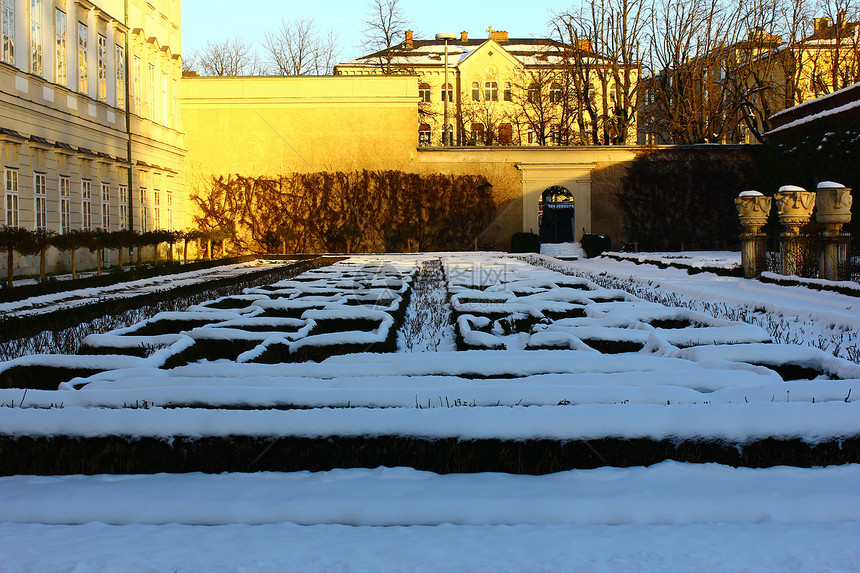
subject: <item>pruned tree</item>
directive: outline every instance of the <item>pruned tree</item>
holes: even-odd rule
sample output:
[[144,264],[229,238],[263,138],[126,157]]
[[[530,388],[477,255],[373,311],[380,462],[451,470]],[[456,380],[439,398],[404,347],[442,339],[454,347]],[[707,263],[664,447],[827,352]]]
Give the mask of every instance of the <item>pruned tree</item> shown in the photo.
[[264,68],[253,45],[237,37],[236,37],[218,42],[207,41],[203,50],[194,52],[191,60],[199,66],[200,73],[205,76],[248,76],[263,75]]
[[324,35],[319,33],[312,19],[303,19],[287,20],[283,19],[278,31],[266,33],[263,45],[273,74],[284,76],[313,75],[323,75],[330,74],[339,54],[336,37],[331,31]]

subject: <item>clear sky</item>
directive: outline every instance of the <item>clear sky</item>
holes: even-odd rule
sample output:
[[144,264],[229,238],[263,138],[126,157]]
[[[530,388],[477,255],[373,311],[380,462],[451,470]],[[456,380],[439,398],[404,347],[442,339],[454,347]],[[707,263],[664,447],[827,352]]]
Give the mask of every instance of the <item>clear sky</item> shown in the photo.
[[[255,42],[258,49],[265,32],[277,30],[282,19],[297,19],[312,18],[320,31],[332,30],[338,37],[341,61],[364,55],[361,48],[363,24],[369,6],[365,0],[223,0],[182,0],[182,51],[186,55],[204,47],[207,40],[221,40],[237,36],[247,41]],[[428,38],[440,32],[458,33],[466,30],[472,38],[486,38],[489,25],[496,30],[507,30],[512,37],[546,37],[551,12],[568,9],[573,0],[545,0],[478,2],[471,0],[401,0],[403,12],[410,21],[417,37]]]

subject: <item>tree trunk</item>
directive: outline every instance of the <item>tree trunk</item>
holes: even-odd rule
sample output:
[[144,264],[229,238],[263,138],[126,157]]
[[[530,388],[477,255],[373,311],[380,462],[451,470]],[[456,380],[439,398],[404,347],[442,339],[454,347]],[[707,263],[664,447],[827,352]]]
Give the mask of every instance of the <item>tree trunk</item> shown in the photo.
[[118,250],[118,266],[120,271],[122,271],[123,267],[124,248],[126,248],[124,246],[120,246]]
[[187,264],[188,260],[187,253],[188,255],[188,241],[187,238],[184,242],[183,249],[183,264]]
[[102,249],[98,248],[96,249],[97,269],[97,276],[101,276],[102,274]]
[[136,248],[136,253],[137,265],[139,268],[142,264],[142,245],[138,245]]
[[153,262],[155,266],[157,266],[159,262],[159,248],[160,244],[156,243],[153,247]]
[[7,286],[12,289],[13,286],[13,275],[14,255],[14,251],[10,244],[7,248],[7,268],[8,272],[7,279]]
[[73,248],[71,251],[71,258],[72,274],[72,278],[74,281],[77,277],[76,276],[76,253],[77,249]]
[[207,256],[208,260],[212,260],[212,242],[211,240],[207,240]]
[[40,282],[44,282],[46,274],[46,256],[47,246],[43,245],[40,251]]

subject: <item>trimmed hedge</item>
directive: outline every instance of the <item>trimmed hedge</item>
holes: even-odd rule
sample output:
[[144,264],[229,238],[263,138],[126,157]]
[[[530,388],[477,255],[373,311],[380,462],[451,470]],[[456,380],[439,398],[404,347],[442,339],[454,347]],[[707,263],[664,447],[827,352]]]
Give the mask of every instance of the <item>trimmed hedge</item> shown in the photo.
[[811,445],[799,438],[783,439],[768,438],[745,443],[731,443],[722,441],[630,439],[611,437],[589,441],[577,440],[564,442],[547,440],[506,441],[495,439],[466,440],[452,439],[432,440],[389,436],[371,437],[255,437],[243,436],[199,438],[176,436],[169,439],[149,438],[132,439],[116,436],[93,438],[0,436],[0,475],[140,474],[201,472],[324,471],[339,468],[407,467],[444,474],[449,473],[497,472],[540,475],[575,469],[589,469],[606,466],[622,467],[645,466],[668,460],[693,463],[716,463],[737,467],[763,468],[782,465],[808,467],[860,462],[860,435]]

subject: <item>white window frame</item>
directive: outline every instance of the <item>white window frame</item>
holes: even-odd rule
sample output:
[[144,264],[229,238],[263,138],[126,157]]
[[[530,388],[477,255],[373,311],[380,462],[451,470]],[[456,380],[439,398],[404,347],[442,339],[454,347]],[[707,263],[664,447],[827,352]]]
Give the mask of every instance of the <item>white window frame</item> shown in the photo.
[[67,60],[66,13],[58,8],[55,11],[55,17],[54,21],[55,29],[55,82],[63,86],[67,86]]
[[92,184],[90,180],[86,179],[81,179],[81,230],[87,230],[92,228]]
[[162,72],[161,77],[161,111],[162,125],[167,126],[168,124],[169,101],[168,84],[168,75],[166,72]]
[[498,101],[498,97],[499,93],[498,84],[496,81],[486,81],[484,85],[484,101]]
[[141,83],[142,63],[140,56],[134,55],[134,77],[133,81],[134,85],[134,108],[133,112],[139,116],[143,117],[142,110],[142,105],[141,101],[142,97]]
[[480,97],[481,93],[480,83],[474,80],[471,84],[471,97],[472,101],[480,101]]
[[15,65],[15,4],[14,0],[1,0],[0,7],[0,60],[10,64]]
[[6,168],[4,176],[4,195],[5,202],[4,209],[5,225],[12,227],[19,227],[19,174],[17,169]]
[[103,102],[107,102],[107,72],[108,66],[107,55],[107,36],[98,33],[97,38],[97,69],[98,91],[98,99]]
[[423,82],[419,84],[419,101],[425,103],[429,103],[431,100],[431,88],[429,83]]
[[59,210],[59,232],[63,234],[68,233],[71,229],[70,205],[71,193],[71,181],[70,176],[60,175],[58,180]]
[[124,110],[126,105],[125,76],[125,51],[124,46],[120,44],[115,44],[115,61],[116,89],[116,108]]
[[147,118],[154,121],[155,117],[155,65],[151,63],[148,66],[148,113]]
[[418,136],[418,146],[423,147],[430,146],[432,141],[432,133],[431,126],[425,123],[419,125]]
[[30,0],[30,36],[31,56],[30,69],[31,73],[41,76],[43,74],[42,13],[42,0]]
[[47,175],[44,173],[34,172],[33,178],[34,198],[34,228],[37,230],[47,230]]
[[101,207],[102,223],[101,228],[106,231],[111,231],[111,218],[110,214],[111,208],[111,191],[110,184],[102,182],[101,185]]
[[173,192],[169,189],[165,190],[166,204],[166,228],[169,230],[173,230]]
[[119,193],[119,203],[120,229],[126,229],[128,226],[128,185],[118,185]]
[[447,99],[448,102],[453,102],[453,85],[449,82],[443,85],[441,91],[440,90],[441,99],[443,102]]
[[81,22],[77,22],[78,25],[77,30],[78,77],[78,93],[88,94],[88,64],[87,60],[88,52],[88,26]]
[[140,224],[140,232],[142,233],[147,231],[147,210],[146,191],[146,187],[139,187],[139,204],[140,218],[139,216]]

